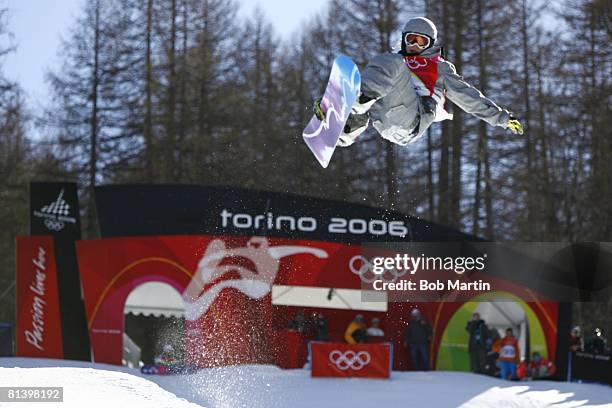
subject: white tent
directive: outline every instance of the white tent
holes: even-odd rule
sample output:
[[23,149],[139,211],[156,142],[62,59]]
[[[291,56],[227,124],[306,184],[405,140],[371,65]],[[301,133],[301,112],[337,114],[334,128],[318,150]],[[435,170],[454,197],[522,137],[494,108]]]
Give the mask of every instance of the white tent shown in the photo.
[[492,302],[483,302],[479,303],[475,311],[480,314],[481,318],[484,320],[488,327],[497,329],[501,337],[505,336],[505,331],[508,327],[513,329],[514,336],[518,339],[519,343],[521,358],[525,357],[528,332],[528,321],[525,312],[521,306],[516,302],[508,300],[501,300]]
[[137,315],[141,314],[146,316],[183,317],[185,309],[181,295],[172,287],[166,283],[158,282],[148,282],[139,286],[131,292],[126,301],[124,312],[126,314],[131,313]]

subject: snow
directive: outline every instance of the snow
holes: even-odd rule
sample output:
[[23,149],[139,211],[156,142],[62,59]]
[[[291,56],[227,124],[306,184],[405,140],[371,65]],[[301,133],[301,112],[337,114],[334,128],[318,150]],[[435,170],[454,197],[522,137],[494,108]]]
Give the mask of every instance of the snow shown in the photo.
[[[459,372],[394,372],[389,380],[311,378],[307,370],[282,370],[274,366],[256,365],[227,367],[202,370],[192,375],[170,376],[143,376],[138,370],[108,365],[72,361],[18,358],[0,358],[0,386],[64,386],[64,403],[45,403],[44,407],[110,407],[114,408],[165,407],[182,408],[203,406],[219,408],[250,407],[354,407],[430,407],[497,408],[548,407],[561,408],[584,407],[612,407],[612,386],[544,381],[524,382],[508,382],[485,376]],[[31,405],[22,403],[6,404],[0,403],[0,407],[25,407]]]
[[[64,402],[56,403],[42,403],[43,407],[75,407],[88,408],[98,407],[129,408],[152,407],[195,408],[201,406],[186,401],[167,391],[153,382],[132,373],[115,366],[83,363],[74,361],[15,358],[0,358],[0,386],[64,387],[63,396]],[[40,406],[36,403],[0,403],[0,407],[13,407],[22,408],[28,406]]]

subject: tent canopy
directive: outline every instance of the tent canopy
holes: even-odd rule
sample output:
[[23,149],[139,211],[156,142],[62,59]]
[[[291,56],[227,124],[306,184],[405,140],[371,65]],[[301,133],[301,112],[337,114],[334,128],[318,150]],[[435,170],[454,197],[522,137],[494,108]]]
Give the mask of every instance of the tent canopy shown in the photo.
[[481,317],[489,326],[504,329],[508,327],[515,329],[520,327],[522,323],[526,321],[526,313],[518,303],[510,301],[504,301],[502,302],[483,302],[479,303],[475,311],[479,313]]
[[181,295],[176,290],[166,283],[158,282],[148,282],[139,286],[131,292],[126,301],[124,313],[126,314],[131,313],[137,315],[153,316],[158,317],[183,317],[185,308]]

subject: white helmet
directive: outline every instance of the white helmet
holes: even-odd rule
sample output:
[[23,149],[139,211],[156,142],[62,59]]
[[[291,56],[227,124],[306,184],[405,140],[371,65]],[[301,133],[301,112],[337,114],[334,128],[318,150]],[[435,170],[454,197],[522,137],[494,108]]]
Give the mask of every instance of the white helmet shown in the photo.
[[435,42],[437,39],[437,29],[435,25],[432,21],[425,17],[417,17],[409,20],[404,26],[402,33],[411,32],[427,36]]
[[417,17],[409,20],[404,26],[402,32],[402,51],[406,52],[406,45],[405,38],[407,33],[413,33],[425,36],[430,40],[427,48],[432,47],[437,40],[437,29],[435,25],[432,21],[427,18],[423,17]]

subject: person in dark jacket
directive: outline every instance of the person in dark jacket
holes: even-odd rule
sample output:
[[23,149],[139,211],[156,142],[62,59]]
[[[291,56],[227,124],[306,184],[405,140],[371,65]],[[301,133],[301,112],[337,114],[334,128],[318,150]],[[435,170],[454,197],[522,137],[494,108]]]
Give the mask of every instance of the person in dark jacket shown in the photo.
[[414,369],[427,371],[430,369],[429,362],[429,357],[428,353],[429,343],[431,339],[432,331],[431,327],[422,316],[419,310],[415,308],[411,312],[411,320],[406,330],[405,335],[404,346],[410,348],[411,357]]
[[595,328],[593,333],[593,337],[585,344],[585,350],[586,352],[600,355],[604,355],[608,354],[607,341],[600,328]]
[[329,341],[328,328],[327,324],[327,320],[321,313],[313,312],[312,316],[313,336],[313,340],[318,341]]
[[294,317],[288,324],[289,330],[296,331],[304,335],[308,330],[308,323],[304,312],[305,311],[301,310],[296,313]]
[[466,329],[469,334],[468,350],[470,358],[470,363],[471,371],[475,373],[485,373],[488,333],[488,329],[484,320],[483,321],[478,313],[474,313],[472,316],[472,320],[467,323]]
[[493,376],[499,376],[500,371],[497,365],[497,360],[499,356],[499,352],[493,349],[493,345],[501,338],[499,332],[496,328],[490,328],[488,331],[488,337],[486,342],[487,346],[486,361],[486,365],[485,374]]

